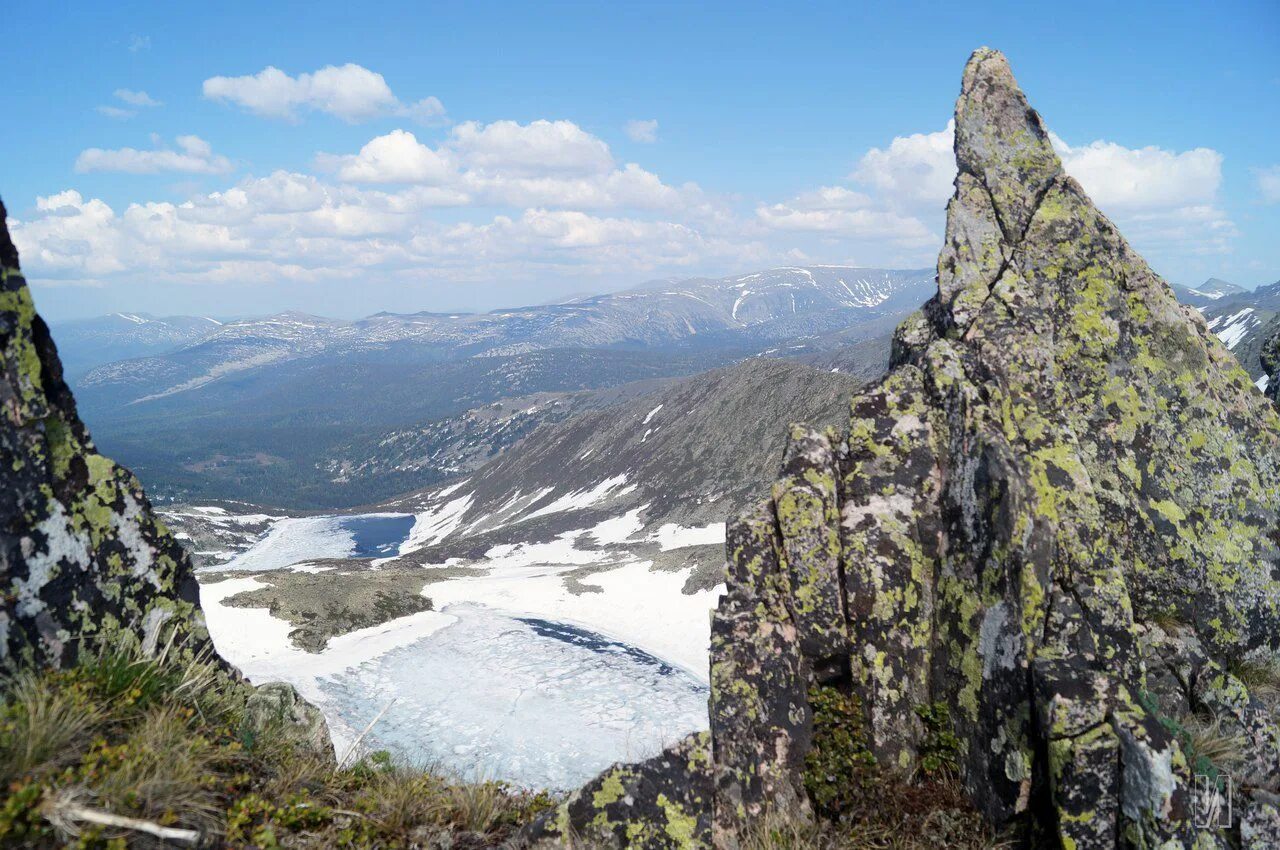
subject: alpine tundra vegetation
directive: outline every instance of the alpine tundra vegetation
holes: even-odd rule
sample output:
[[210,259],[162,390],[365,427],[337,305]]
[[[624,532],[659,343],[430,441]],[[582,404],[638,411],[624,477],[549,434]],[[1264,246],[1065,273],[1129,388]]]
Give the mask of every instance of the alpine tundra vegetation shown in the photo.
[[[46,326],[36,313],[7,231],[0,227],[0,294],[3,605],[0,609],[0,777],[8,792],[0,811],[0,842],[8,846],[509,847],[763,848],[854,847],[1268,848],[1280,846],[1280,515],[1280,415],[1194,308],[1182,305],[1064,171],[1039,115],[1029,106],[1001,53],[983,48],[968,60],[955,113],[956,178],[934,296],[896,329],[888,374],[854,394],[841,427],[791,426],[780,478],[727,528],[726,590],[711,623],[709,728],[640,763],[615,765],[564,799],[400,767],[382,753],[334,752],[322,716],[287,684],[248,685],[211,647],[189,561],[130,473],[98,454],[78,415]],[[1269,374],[1278,360],[1274,338],[1259,354]]]

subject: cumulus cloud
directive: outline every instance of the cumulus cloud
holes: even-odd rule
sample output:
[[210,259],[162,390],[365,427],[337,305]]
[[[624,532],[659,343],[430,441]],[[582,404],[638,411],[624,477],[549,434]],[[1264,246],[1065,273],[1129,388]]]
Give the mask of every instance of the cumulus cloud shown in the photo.
[[649,120],[632,120],[627,122],[624,128],[626,134],[632,141],[651,144],[657,141],[658,120],[654,119]]
[[950,195],[957,168],[953,152],[954,120],[942,130],[931,133],[919,133],[894,138],[887,148],[872,148],[861,157],[851,177],[856,182],[867,185],[882,195],[888,202],[898,206],[940,206]]
[[504,120],[485,125],[471,121],[455,126],[448,144],[466,165],[477,170],[508,174],[536,175],[550,172],[561,173],[586,174],[606,172],[613,167],[614,161],[607,144],[568,120],[538,120],[522,125],[514,121]]
[[922,220],[877,206],[870,197],[841,187],[824,187],[817,190],[798,195],[783,203],[757,206],[756,213],[761,224],[772,229],[838,235],[857,240],[887,240],[901,247],[933,246],[940,239]]
[[224,156],[214,154],[209,143],[194,135],[185,135],[176,138],[177,150],[160,147],[150,150],[141,150],[128,147],[117,149],[88,148],[80,153],[74,166],[77,173],[100,172],[119,172],[135,174],[155,174],[165,172],[176,172],[194,174],[223,174],[233,170],[232,162]]
[[321,167],[335,171],[339,180],[355,183],[410,183],[441,184],[452,178],[456,172],[450,156],[419,142],[413,133],[398,128],[388,134],[376,137],[363,146],[358,154],[344,156],[320,155],[317,160]]
[[1152,146],[1130,149],[1112,142],[1098,140],[1083,146],[1073,147],[1051,133],[1051,140],[1068,173],[1077,179],[1095,202],[1105,209],[1115,211],[1168,209],[1214,202],[1221,183],[1222,154],[1210,149],[1199,148],[1179,153]]
[[1157,252],[1166,256],[1198,256],[1227,253],[1239,231],[1217,201],[1222,182],[1222,155],[1213,149],[1201,148],[1178,152],[1152,146],[1129,148],[1101,139],[1082,146],[1072,146],[1051,133],[1051,140],[1068,174],[1073,175],[1102,211],[1115,219],[1125,234],[1140,250]]
[[151,40],[149,36],[136,34],[131,36],[128,45],[128,50],[132,53],[136,53],[140,51],[150,49],[151,45]]
[[457,126],[443,143],[433,148],[403,129],[373,138],[355,155],[320,154],[316,164],[342,182],[358,184],[410,184],[437,189],[432,195],[419,189],[418,197],[431,197],[436,205],[459,205],[601,209],[630,208],[652,210],[708,211],[709,200],[697,185],[669,186],[656,175],[633,163],[617,168],[607,144],[570,121],[537,121],[522,125],[508,120],[486,125],[470,122]]
[[[1238,229],[1217,203],[1222,181],[1222,155],[1213,149],[1199,148],[1179,152],[1152,146],[1129,148],[1103,139],[1074,147],[1052,133],[1050,138],[1065,167],[1106,214],[1113,216],[1140,249],[1195,255],[1228,251]],[[870,190],[889,208],[921,215],[930,210],[939,217],[951,190],[956,168],[952,152],[954,123],[940,131],[896,137],[887,148],[873,148],[861,157],[850,179]]]
[[1258,190],[1264,202],[1270,204],[1280,203],[1280,164],[1264,168],[1255,169],[1255,176]]
[[356,123],[389,115],[403,115],[428,124],[441,119],[445,109],[436,97],[428,97],[413,103],[402,103],[394,94],[382,75],[356,64],[350,63],[341,66],[326,66],[314,72],[292,76],[271,65],[256,74],[236,77],[217,76],[204,80],[203,93],[206,98],[233,103],[261,116],[296,121],[301,111],[317,111],[329,114],[349,123]]
[[454,279],[473,279],[500,273],[511,280],[558,268],[572,274],[609,275],[685,267],[719,256],[725,262],[759,255],[760,249],[748,242],[705,231],[687,222],[534,207],[515,215],[496,215],[478,220],[446,222],[424,213],[434,204],[431,187],[410,187],[399,192],[329,184],[310,175],[279,171],[265,178],[247,178],[229,189],[197,196],[182,204],[134,203],[120,213],[99,199],[85,199],[75,190],[40,198],[34,218],[11,222],[31,278],[87,285],[136,276],[185,282],[316,280],[358,277],[373,270],[384,276],[418,279],[424,272]]

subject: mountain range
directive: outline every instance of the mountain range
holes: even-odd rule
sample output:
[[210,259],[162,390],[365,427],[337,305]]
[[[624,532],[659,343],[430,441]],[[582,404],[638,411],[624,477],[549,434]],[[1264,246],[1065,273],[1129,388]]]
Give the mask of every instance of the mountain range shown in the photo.
[[[378,314],[353,322],[292,313],[225,323],[198,338],[158,354],[97,365],[74,379],[79,403],[100,444],[140,473],[160,498],[220,497],[273,503],[283,492],[293,508],[335,507],[373,502],[443,480],[492,457],[537,425],[633,395],[635,391],[611,392],[622,385],[683,377],[757,356],[834,359],[887,333],[933,287],[933,271],[821,267],[776,269],[728,278],[654,282],[631,290],[555,304],[472,314]],[[407,445],[406,458],[390,468],[382,448]],[[455,444],[473,460],[453,458]],[[611,390],[595,399],[580,394]]]

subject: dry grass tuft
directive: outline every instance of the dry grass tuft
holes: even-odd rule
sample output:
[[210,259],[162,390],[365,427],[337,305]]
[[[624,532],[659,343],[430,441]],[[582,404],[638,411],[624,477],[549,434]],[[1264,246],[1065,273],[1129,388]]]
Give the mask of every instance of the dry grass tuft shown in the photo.
[[7,693],[5,708],[0,714],[0,783],[7,785],[24,776],[45,776],[58,770],[75,760],[75,754],[87,743],[104,720],[106,713],[101,705],[88,701],[80,691],[62,688],[47,678],[23,671],[0,686],[0,692]]

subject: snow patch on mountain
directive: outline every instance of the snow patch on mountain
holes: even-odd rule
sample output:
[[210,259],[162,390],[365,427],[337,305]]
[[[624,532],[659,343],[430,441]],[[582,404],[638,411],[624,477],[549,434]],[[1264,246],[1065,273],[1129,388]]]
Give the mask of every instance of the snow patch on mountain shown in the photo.
[[1219,316],[1211,320],[1208,326],[1226,346],[1230,350],[1234,349],[1245,337],[1249,331],[1261,324],[1252,307],[1246,307],[1228,316]]
[[274,522],[263,538],[221,567],[227,570],[265,570],[285,568],[304,561],[332,558],[369,557],[392,554],[402,547],[405,533],[409,533],[411,515],[394,513],[373,513],[341,516],[291,517]]
[[568,493],[527,515],[523,519],[532,519],[556,513],[585,509],[612,497],[624,495],[636,489],[634,485],[626,486],[628,476],[624,473],[599,482],[591,488]]
[[699,527],[684,527],[674,523],[664,523],[656,533],[655,538],[663,552],[692,546],[724,544],[726,536],[726,523],[718,522]]
[[[400,548],[400,554],[405,554],[438,542],[446,538],[458,528],[473,499],[472,495],[466,494],[452,500],[440,503],[416,515],[415,523],[405,541]],[[440,496],[451,495],[460,485],[456,485],[441,492]]]

